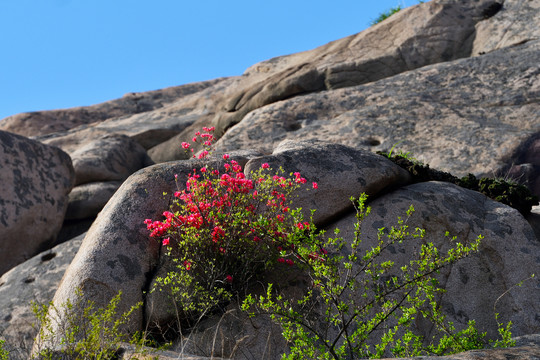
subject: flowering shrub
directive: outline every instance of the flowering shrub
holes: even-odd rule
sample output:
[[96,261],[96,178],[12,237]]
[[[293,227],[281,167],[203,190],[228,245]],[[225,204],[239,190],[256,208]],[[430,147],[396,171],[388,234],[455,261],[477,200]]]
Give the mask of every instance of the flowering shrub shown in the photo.
[[[450,239],[455,246],[443,254],[433,244],[422,242],[425,230],[419,228],[410,233],[405,220],[399,219],[397,227],[379,231],[377,247],[361,253],[361,222],[371,211],[365,204],[367,198],[364,193],[354,204],[357,210],[354,239],[329,238],[315,228],[312,219],[304,219],[301,209],[291,209],[291,195],[302,186],[317,189],[317,184],[306,185],[307,181],[299,172],[286,175],[281,167],[276,174],[267,162],[246,177],[239,163],[224,154],[218,168],[206,165],[192,171],[187,178],[185,189],[174,192],[169,210],[163,212],[163,220],[145,220],[150,236],[160,240],[175,268],[157,281],[159,285],[170,289],[184,321],[188,320],[189,326],[236,295],[244,299],[242,308],[250,314],[265,313],[282,326],[283,335],[290,343],[289,359],[346,359],[362,357],[380,357],[384,355],[411,356],[426,354],[444,354],[482,347],[485,343],[472,320],[464,330],[458,331],[441,314],[435,295],[442,291],[434,275],[443,267],[459,260],[478,250],[481,237],[469,244],[462,244]],[[267,293],[257,298],[248,292],[248,286],[277,264],[281,266],[294,266],[309,277],[312,283],[300,298],[288,298],[276,291],[272,284],[267,284]],[[393,262],[384,259],[382,255],[394,244],[420,239],[420,252],[405,266],[395,270]],[[429,321],[444,335],[436,341],[422,338],[408,328],[420,317]],[[205,128],[192,139],[203,145],[203,150],[192,157],[206,160],[211,151],[213,128]],[[184,149],[195,152],[189,143],[181,143]],[[412,206],[406,214],[409,218],[414,210]],[[502,330],[508,339],[508,327]]]
[[[297,172],[286,176],[282,168],[274,172],[266,162],[248,178],[239,163],[224,154],[220,168],[214,168],[208,165],[195,170],[188,176],[184,190],[178,190],[173,195],[170,208],[164,212],[162,220],[145,220],[150,236],[160,240],[168,255],[176,267],[164,278],[158,278],[158,284],[171,287],[176,302],[185,314],[197,316],[230,299],[232,295],[243,291],[267,269],[280,263],[293,266],[296,260],[293,254],[293,244],[300,242],[309,242],[316,229],[311,220],[304,220],[300,209],[291,209],[291,195],[308,181]],[[202,143],[204,150],[194,157],[207,160],[214,137],[210,134],[214,128],[204,128],[204,133],[197,133],[192,141]],[[189,151],[193,147],[188,143],[182,143],[182,147]],[[317,184],[313,183],[306,188],[317,188]]]

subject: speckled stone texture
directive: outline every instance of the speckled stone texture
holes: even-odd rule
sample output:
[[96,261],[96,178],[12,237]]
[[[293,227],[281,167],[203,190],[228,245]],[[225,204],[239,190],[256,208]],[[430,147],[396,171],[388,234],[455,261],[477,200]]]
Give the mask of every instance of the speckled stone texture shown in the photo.
[[75,177],[71,160],[69,156],[58,148],[45,145],[18,135],[0,131],[0,274],[35,255],[53,243],[62,225],[68,203],[68,195],[74,185]]

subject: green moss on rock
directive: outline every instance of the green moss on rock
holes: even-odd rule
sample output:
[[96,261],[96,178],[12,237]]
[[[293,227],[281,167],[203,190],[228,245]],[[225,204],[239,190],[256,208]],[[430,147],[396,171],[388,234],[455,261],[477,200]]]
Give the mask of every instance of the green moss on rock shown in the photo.
[[539,204],[538,197],[532,194],[530,190],[526,186],[502,179],[492,178],[482,178],[478,179],[472,174],[458,178],[449,173],[430,168],[429,165],[416,162],[399,155],[389,156],[385,153],[379,152],[379,154],[385,156],[395,163],[408,171],[411,175],[414,183],[430,181],[440,181],[449,182],[465,188],[479,192],[496,201],[503,203],[516,209],[523,215],[530,213],[532,207]]

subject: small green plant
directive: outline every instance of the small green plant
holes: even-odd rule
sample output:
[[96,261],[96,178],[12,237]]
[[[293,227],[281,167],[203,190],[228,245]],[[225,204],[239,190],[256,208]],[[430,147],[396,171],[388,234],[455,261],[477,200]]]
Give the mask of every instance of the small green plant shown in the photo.
[[400,5],[398,5],[398,6],[390,8],[390,9],[380,14],[379,15],[378,17],[373,20],[372,21],[370,25],[375,25],[385,20],[391,16],[402,10],[404,8]]
[[415,164],[421,164],[421,162],[414,157],[413,156],[410,152],[405,152],[401,150],[396,154],[394,152],[396,146],[403,142],[403,140],[401,140],[393,145],[389,151],[388,153],[382,152],[378,152],[378,154],[385,156],[389,159],[402,158],[407,160]]
[[84,360],[89,359],[96,360],[113,358],[117,353],[122,342],[128,342],[142,347],[145,342],[141,333],[136,333],[131,339],[126,333],[124,327],[128,322],[131,315],[142,303],[137,304],[123,314],[117,314],[117,307],[121,296],[121,292],[111,299],[106,308],[96,308],[93,301],[84,302],[79,289],[76,302],[68,300],[58,307],[52,303],[39,305],[34,303],[32,307],[38,323],[39,331],[34,349],[33,359],[37,356],[41,359],[54,359],[58,351],[70,358]]
[[[376,19],[372,20],[370,24],[372,26],[377,24],[385,20],[403,9],[403,5],[399,5],[395,6],[384,12],[380,14],[379,15]],[[418,1],[419,4],[421,4],[425,2],[426,1]]]
[[5,340],[0,339],[0,360],[9,360],[9,351],[5,349],[4,348]]
[[[436,294],[444,291],[439,287],[435,276],[440,269],[477,251],[482,237],[469,244],[457,243],[455,237],[449,239],[454,246],[444,254],[432,244],[423,242],[425,230],[418,228],[411,232],[405,223],[415,210],[411,207],[407,212],[407,219],[398,219],[398,225],[387,230],[379,229],[377,246],[361,254],[361,223],[371,210],[365,204],[367,197],[363,194],[355,205],[357,209],[354,240],[349,244],[339,237],[326,239],[313,233],[309,237],[311,241],[294,243],[293,254],[312,280],[312,285],[300,299],[287,298],[274,291],[272,283],[268,285],[266,294],[258,298],[248,295],[242,307],[252,315],[256,313],[267,313],[282,327],[284,336],[290,343],[290,353],[283,358],[294,359],[324,359],[377,358],[391,354],[395,356],[415,356],[429,354],[441,355],[484,347],[483,336],[476,330],[474,322],[470,322],[465,330],[456,331],[453,324],[446,321],[436,300]],[[381,256],[391,245],[415,240],[419,242],[419,251],[416,258],[397,269],[392,261],[386,260]],[[443,336],[439,339],[423,339],[408,328],[419,317],[429,320]],[[326,249],[322,255],[318,249]]]

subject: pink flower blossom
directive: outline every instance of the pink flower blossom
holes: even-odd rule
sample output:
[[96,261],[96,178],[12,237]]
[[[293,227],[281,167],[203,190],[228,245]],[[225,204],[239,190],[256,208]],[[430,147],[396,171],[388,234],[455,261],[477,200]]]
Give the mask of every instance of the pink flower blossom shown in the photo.
[[318,189],[318,183],[317,182],[314,182],[312,183],[313,189]]
[[201,159],[206,157],[209,153],[207,150],[203,150],[199,155],[198,158]]
[[269,164],[268,163],[264,163],[261,165],[262,169],[269,169]]
[[232,283],[233,281],[233,277],[231,275],[227,275],[225,280],[229,283]]
[[170,238],[164,238],[162,242],[163,246],[165,246],[169,245]]
[[182,146],[183,149],[188,149],[190,148],[190,144],[186,142],[182,142],[181,146]]

